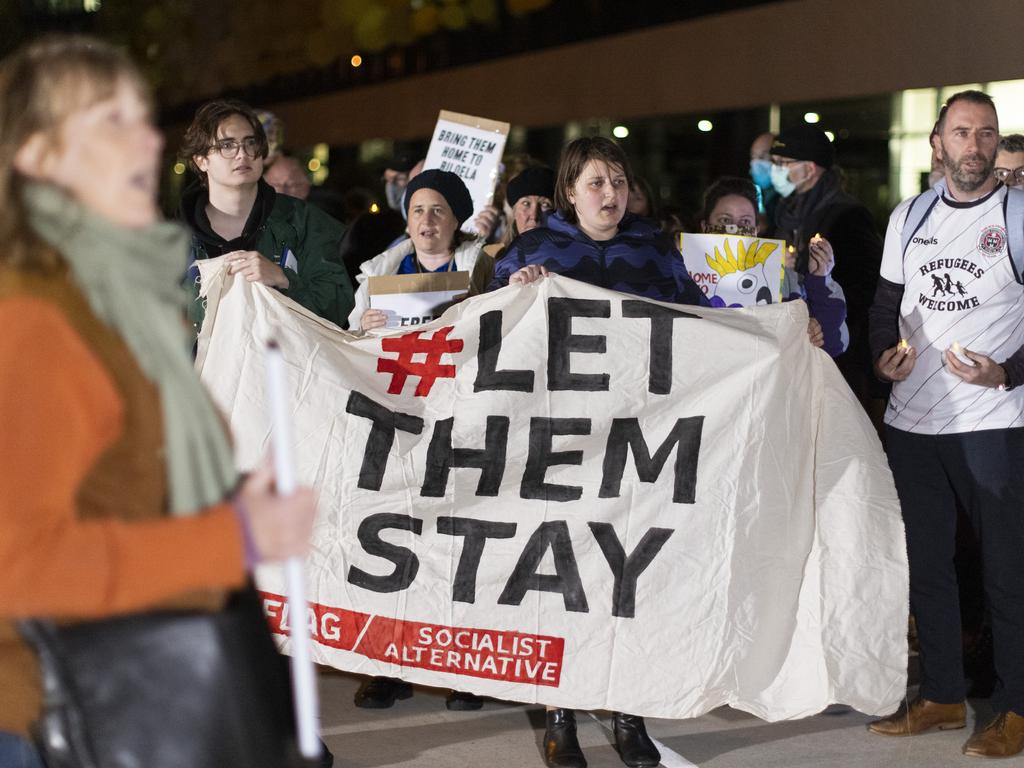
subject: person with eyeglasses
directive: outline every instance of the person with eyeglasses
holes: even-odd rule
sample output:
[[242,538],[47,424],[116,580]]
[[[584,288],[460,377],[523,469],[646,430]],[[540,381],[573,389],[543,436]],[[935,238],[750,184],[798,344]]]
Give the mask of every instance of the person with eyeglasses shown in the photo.
[[[845,323],[846,307],[842,291],[831,279],[830,274],[834,264],[834,255],[830,244],[825,238],[818,238],[811,242],[808,272],[801,283],[790,259],[786,259],[781,301],[804,300],[809,312],[808,336],[812,345],[823,348],[832,357],[842,352],[846,345],[847,331]],[[758,193],[754,182],[744,178],[725,176],[712,183],[704,193],[702,212],[700,216],[700,230],[704,233],[757,237]],[[725,303],[717,296],[710,299],[712,307],[725,307]]]
[[190,318],[198,331],[203,319],[203,304],[198,298],[198,260],[227,255],[230,273],[272,287],[318,315],[344,328],[354,302],[353,291],[346,270],[337,262],[344,230],[341,224],[317,208],[295,198],[277,193],[262,177],[268,149],[267,137],[256,113],[245,103],[233,100],[215,100],[200,107],[185,135],[180,154],[199,178],[181,195],[180,216],[192,231],[192,261],[187,279],[196,299],[190,303]]
[[1008,187],[1019,187],[1024,186],[1024,135],[1018,134],[1010,134],[1001,138],[998,147],[993,174],[996,179]]

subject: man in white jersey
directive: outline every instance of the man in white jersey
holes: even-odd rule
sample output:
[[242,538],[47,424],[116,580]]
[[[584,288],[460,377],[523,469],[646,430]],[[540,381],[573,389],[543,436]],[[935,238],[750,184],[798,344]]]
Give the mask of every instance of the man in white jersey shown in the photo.
[[966,687],[962,663],[959,599],[954,563],[957,501],[964,507],[981,544],[986,595],[992,618],[997,683],[992,702],[997,719],[966,741],[965,755],[1003,758],[1024,749],[1024,386],[1024,322],[1024,289],[1011,256],[1007,226],[1022,227],[1023,216],[1007,222],[1008,195],[1024,194],[1004,187],[992,174],[999,136],[997,112],[989,95],[973,90],[952,95],[939,115],[937,150],[946,172],[933,191],[900,203],[890,218],[875,303],[871,310],[870,338],[876,376],[894,383],[885,419],[887,453],[900,498],[908,545],[911,605],[920,639],[921,685],[918,698],[892,716],[869,726],[874,733],[903,736],[964,727]]

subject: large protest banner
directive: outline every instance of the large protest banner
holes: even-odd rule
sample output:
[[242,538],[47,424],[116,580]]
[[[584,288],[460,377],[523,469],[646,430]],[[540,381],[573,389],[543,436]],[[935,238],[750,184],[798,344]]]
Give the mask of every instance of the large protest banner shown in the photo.
[[[893,711],[904,695],[906,681],[907,571],[903,529],[889,470],[875,433],[827,355],[807,344],[807,312],[800,301],[737,311],[674,306],[619,294],[558,277],[471,298],[420,329],[355,337],[327,323],[272,289],[228,276],[222,258],[200,263],[209,305],[196,367],[232,424],[243,468],[255,465],[266,450],[268,422],[263,410],[262,341],[273,332],[289,364],[300,480],[320,489],[321,506],[308,567],[315,659],[335,667],[520,701],[681,719],[727,703],[769,720],[808,716],[837,701],[874,715]],[[271,626],[284,635],[296,619],[285,614],[282,576],[265,568],[258,576]]]

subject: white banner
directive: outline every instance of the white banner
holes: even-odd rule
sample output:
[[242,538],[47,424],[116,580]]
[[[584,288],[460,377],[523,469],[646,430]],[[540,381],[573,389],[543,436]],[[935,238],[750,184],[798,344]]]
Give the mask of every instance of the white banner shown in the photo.
[[[905,694],[908,589],[904,534],[892,480],[878,438],[830,359],[806,341],[807,309],[799,301],[753,309],[715,310],[657,303],[557,277],[472,298],[419,329],[355,337],[314,316],[278,292],[228,275],[220,258],[200,263],[209,305],[197,367],[233,428],[242,467],[253,467],[267,449],[261,342],[273,333],[289,364],[300,480],[319,488],[321,505],[308,571],[315,660],[343,669],[526,702],[672,718],[693,717],[726,703],[769,720],[807,716],[837,702],[874,715],[893,711]],[[280,634],[288,631],[280,572],[267,568],[258,576],[271,624]]]
[[687,270],[692,278],[708,297],[713,307],[749,307],[781,302],[785,241],[772,239],[733,235],[694,233],[681,233],[679,245]]
[[475,232],[474,221],[484,208],[492,203],[501,160],[510,126],[504,122],[442,110],[439,115],[424,164],[424,169],[438,169],[454,173],[462,179],[470,192],[474,205],[473,213],[462,226],[463,231]]

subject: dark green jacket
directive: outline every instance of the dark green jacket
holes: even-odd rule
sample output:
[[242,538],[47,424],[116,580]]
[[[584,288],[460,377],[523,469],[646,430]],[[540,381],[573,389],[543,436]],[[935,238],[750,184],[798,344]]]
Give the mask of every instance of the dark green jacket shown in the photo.
[[[198,300],[198,260],[217,257],[236,250],[254,250],[283,267],[290,285],[283,293],[319,316],[343,327],[354,304],[353,291],[345,268],[337,262],[344,227],[323,211],[298,199],[278,194],[261,179],[256,201],[240,237],[228,242],[212,230],[205,210],[208,200],[207,190],[197,184],[186,189],[181,201],[181,215],[192,231],[192,259],[188,280],[194,299],[190,305],[190,318],[198,330],[204,315],[203,301]],[[293,255],[286,267],[283,262],[286,249]]]

